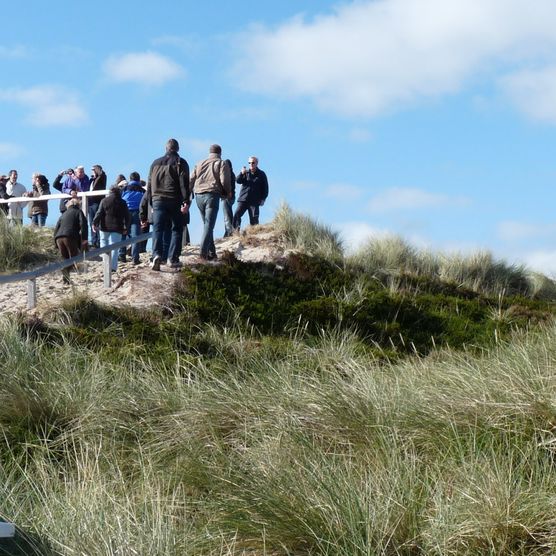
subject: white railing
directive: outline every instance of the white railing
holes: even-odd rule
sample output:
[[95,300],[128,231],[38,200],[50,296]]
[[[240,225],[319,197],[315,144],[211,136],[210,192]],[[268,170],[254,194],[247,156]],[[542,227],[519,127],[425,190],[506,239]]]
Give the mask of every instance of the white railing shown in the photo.
[[[103,275],[104,287],[111,288],[112,272],[110,261],[110,252],[119,248],[152,238],[152,232],[133,237],[108,246],[79,254],[74,257],[30,271],[9,275],[0,275],[0,284],[10,283],[27,280],[27,294],[28,302],[27,307],[31,309],[36,307],[37,290],[36,285],[36,278],[72,266],[90,259],[94,256],[103,255]],[[7,199],[0,199],[0,204],[13,203],[26,203],[37,201],[71,198],[71,194],[57,193],[35,197],[14,197]],[[77,197],[83,198],[81,210],[87,215],[88,210],[88,197],[108,194],[110,190],[95,190],[97,191],[78,192]]]
[[[71,198],[71,195],[63,193],[54,193],[56,194],[45,195],[34,197],[14,197],[7,199],[0,199],[0,204],[17,203],[28,203],[36,201],[47,201],[57,199]],[[95,190],[97,191],[77,192],[77,197],[82,198],[82,210],[86,216],[88,213],[88,197],[95,196],[105,195],[109,194],[110,190]]]
[[139,242],[148,240],[153,236],[151,232],[134,237],[126,239],[108,246],[81,253],[69,259],[66,259],[58,263],[53,263],[37,269],[20,273],[8,275],[0,275],[0,285],[10,283],[21,281],[27,281],[27,306],[30,310],[36,307],[37,293],[36,280],[37,278],[68,267],[73,266],[102,254],[103,262],[103,282],[105,288],[111,288],[112,272],[110,258],[111,251]]

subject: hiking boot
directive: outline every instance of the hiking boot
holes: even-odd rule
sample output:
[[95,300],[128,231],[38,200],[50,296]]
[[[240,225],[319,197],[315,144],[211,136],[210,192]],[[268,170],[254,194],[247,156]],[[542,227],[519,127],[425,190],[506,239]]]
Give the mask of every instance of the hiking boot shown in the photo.
[[160,271],[161,259],[159,256],[155,256],[151,264],[151,270],[156,271]]
[[183,267],[183,263],[179,261],[175,261],[170,264],[171,269],[172,268],[181,268]]
[[119,255],[118,257],[118,261],[124,263],[127,261],[126,255],[125,254],[123,255]]

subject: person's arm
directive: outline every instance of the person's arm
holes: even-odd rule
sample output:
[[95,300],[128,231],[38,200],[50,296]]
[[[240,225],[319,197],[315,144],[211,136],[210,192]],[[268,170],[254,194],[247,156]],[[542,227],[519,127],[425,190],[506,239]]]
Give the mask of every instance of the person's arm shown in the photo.
[[57,222],[55,226],[53,234],[54,242],[56,245],[56,236],[59,230],[61,223],[61,217],[60,217]]
[[181,158],[180,164],[180,168],[179,179],[180,189],[182,197],[184,203],[187,203],[190,197],[190,186],[191,188],[190,179],[190,172],[188,162]]
[[62,172],[63,173],[59,173],[54,180],[53,185],[54,188],[59,191],[62,192],[63,187],[62,180],[64,173]]
[[87,245],[88,241],[88,224],[87,219],[86,217],[81,209],[79,209],[79,214],[81,230],[80,237],[81,235],[81,244],[83,247]]
[[130,230],[131,224],[131,215],[127,205],[124,201],[123,203],[124,213],[124,223],[125,229],[123,234],[128,235]]
[[100,203],[99,207],[93,219],[92,227],[95,232],[98,230],[101,221],[105,211],[104,210],[104,198]]
[[148,222],[148,200],[147,193],[145,192],[141,200],[139,208],[139,215],[142,226]]
[[189,192],[190,190],[189,198],[191,199],[194,192],[194,189],[197,178],[197,166],[196,164],[189,178]]
[[247,172],[245,166],[244,166],[237,176],[236,179],[236,183],[244,185],[243,184],[246,182],[247,178]]
[[261,206],[263,205],[267,198],[269,193],[269,189],[267,177],[265,173],[266,172],[261,171],[261,202]]
[[220,173],[219,178],[226,198],[229,198],[231,193],[231,173],[229,164],[223,161],[220,167]]

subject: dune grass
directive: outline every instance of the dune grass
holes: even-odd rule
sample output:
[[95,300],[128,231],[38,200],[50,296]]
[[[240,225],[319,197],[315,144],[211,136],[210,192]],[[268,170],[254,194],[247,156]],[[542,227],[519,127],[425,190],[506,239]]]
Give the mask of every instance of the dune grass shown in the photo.
[[540,299],[556,299],[556,283],[547,277],[529,270],[523,265],[513,265],[501,260],[496,260],[490,252],[480,251],[468,255],[440,253],[417,249],[398,236],[389,236],[369,239],[352,254],[346,257],[346,264],[363,269],[394,291],[407,286],[407,277],[424,277],[489,296],[511,296],[520,295]]
[[28,226],[11,225],[2,210],[0,212],[0,272],[16,272],[35,265],[43,264],[55,260],[57,252],[54,243],[51,228],[35,228]]
[[447,350],[390,364],[378,361],[352,333],[331,331],[309,338],[300,328],[279,341],[238,324],[227,327],[203,326],[197,331],[212,348],[210,357],[173,350],[164,362],[147,350],[126,355],[126,339],[122,338],[121,351],[81,345],[56,324],[56,335],[4,319],[0,325],[0,516],[14,521],[41,548],[36,554],[324,554],[331,555],[386,554],[552,554],[556,549],[556,470],[554,460],[556,329],[546,328],[479,355]]
[[294,211],[285,203],[282,204],[275,214],[272,224],[279,233],[282,234],[287,246],[300,251],[321,257],[332,262],[342,261],[343,253],[342,243],[339,234],[326,225],[317,222],[309,216]]
[[[333,235],[323,244],[313,238],[324,232],[309,222],[310,234],[299,245],[312,246],[322,257],[294,254],[281,265],[227,263],[183,272],[184,284],[169,315],[101,307],[88,298],[76,298],[49,314],[47,319],[0,318],[0,517],[17,523],[21,555],[283,555],[548,555],[556,553],[556,380],[556,327],[549,324],[550,304],[507,298],[506,292],[521,288],[520,275],[498,269],[505,278],[493,280],[484,269],[497,263],[484,257],[451,275],[452,286],[441,283],[442,261],[395,240],[348,262],[326,258],[337,251]],[[0,539],[0,553],[17,554]],[[491,298],[475,292],[474,288],[492,291]],[[540,280],[536,292],[550,288]]]

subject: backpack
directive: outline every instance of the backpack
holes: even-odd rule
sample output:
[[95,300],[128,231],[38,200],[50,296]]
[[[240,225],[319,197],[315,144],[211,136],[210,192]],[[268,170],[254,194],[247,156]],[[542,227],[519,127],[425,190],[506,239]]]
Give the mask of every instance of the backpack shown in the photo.
[[232,162],[228,159],[227,159],[223,161],[223,163],[228,165],[230,170],[231,186],[232,196],[235,197],[235,191],[236,177],[233,171]]

